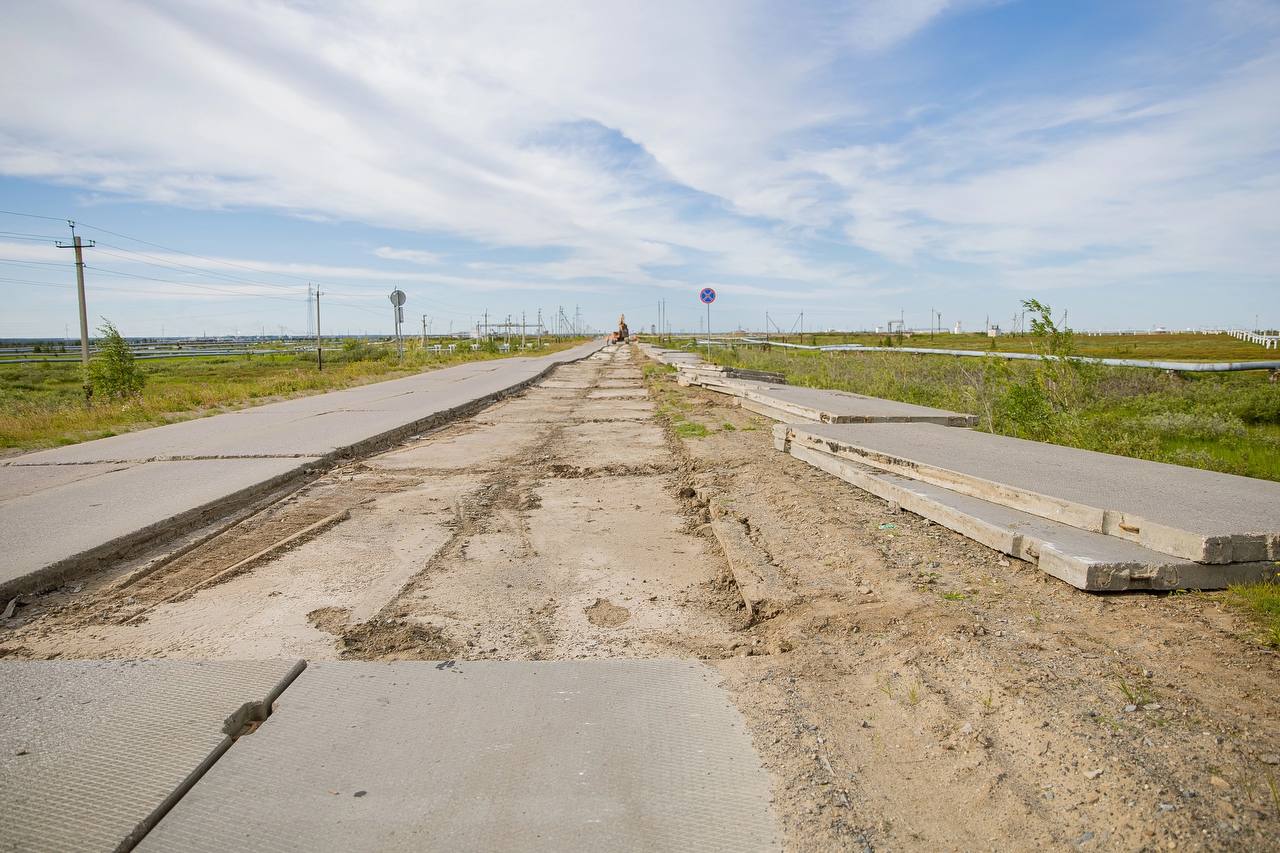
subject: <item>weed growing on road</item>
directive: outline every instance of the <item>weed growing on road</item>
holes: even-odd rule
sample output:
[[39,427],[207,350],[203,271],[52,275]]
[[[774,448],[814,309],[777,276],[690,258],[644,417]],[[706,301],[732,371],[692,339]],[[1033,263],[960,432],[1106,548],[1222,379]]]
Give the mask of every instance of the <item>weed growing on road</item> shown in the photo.
[[940,593],[941,598],[947,601],[962,601],[967,600],[968,597],[965,593],[957,591],[950,591]]
[[1121,676],[1117,675],[1116,678],[1118,688],[1129,704],[1139,707],[1153,702],[1155,698],[1150,692],[1141,686],[1131,685]]
[[702,424],[695,422],[682,420],[675,423],[674,428],[676,435],[685,438],[699,438],[706,437],[709,433],[708,429]]

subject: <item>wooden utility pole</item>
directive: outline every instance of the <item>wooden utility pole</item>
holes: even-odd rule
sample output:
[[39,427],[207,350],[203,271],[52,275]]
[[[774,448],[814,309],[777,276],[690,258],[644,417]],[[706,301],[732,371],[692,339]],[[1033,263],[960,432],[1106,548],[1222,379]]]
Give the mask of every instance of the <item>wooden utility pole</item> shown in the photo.
[[320,300],[321,292],[317,287],[315,292],[316,314],[316,342],[318,370],[323,371],[323,358],[321,342]]
[[84,278],[84,266],[82,248],[87,247],[92,247],[96,245],[95,241],[91,240],[86,244],[82,242],[82,238],[75,234],[75,221],[67,220],[72,232],[72,243],[56,242],[58,248],[73,248],[75,252],[75,259],[81,342],[82,364],[87,367],[89,360],[89,343],[86,298]]

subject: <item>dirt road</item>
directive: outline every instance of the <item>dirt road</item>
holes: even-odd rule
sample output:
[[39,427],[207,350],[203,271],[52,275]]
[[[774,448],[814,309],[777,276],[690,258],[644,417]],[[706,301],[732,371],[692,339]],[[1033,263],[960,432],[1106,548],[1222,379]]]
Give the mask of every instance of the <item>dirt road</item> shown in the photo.
[[[772,449],[767,422],[703,391],[679,388],[661,373],[643,377],[639,355],[624,349],[559,369],[539,386],[469,419],[327,474],[172,559],[141,561],[28,603],[0,631],[0,656],[356,659],[687,657],[714,661],[753,730],[755,744],[772,773],[777,812],[789,850],[1267,849],[1280,847],[1280,666],[1215,595],[1088,596],[916,517],[907,515]],[[776,608],[751,615],[709,523],[709,498],[743,524],[751,547],[786,588]]]

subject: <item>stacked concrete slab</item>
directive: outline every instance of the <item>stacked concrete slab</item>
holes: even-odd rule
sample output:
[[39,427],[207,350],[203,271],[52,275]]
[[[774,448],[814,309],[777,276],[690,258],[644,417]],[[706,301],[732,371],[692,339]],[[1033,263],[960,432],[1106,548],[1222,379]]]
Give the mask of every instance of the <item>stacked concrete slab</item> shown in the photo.
[[697,352],[665,349],[642,343],[640,347],[643,353],[661,363],[677,367],[677,383],[686,386],[695,385],[738,396],[743,388],[761,385],[776,385],[785,384],[786,380],[782,374],[713,364],[704,360]]
[[854,423],[932,423],[947,426],[973,426],[977,420],[971,415],[841,391],[800,387],[770,386],[744,389],[739,403],[742,407],[783,422]]
[[1216,588],[1275,575],[1280,557],[1280,484],[919,422],[913,423],[781,424],[775,427],[775,446],[810,464],[998,550],[1038,564],[1042,570],[1085,590]]

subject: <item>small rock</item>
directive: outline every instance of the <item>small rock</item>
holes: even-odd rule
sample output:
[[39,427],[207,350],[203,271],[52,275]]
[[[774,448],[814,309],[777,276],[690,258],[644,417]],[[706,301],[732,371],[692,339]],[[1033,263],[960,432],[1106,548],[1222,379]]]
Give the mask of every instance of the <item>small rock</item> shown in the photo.
[[4,609],[2,614],[0,614],[0,618],[7,619],[11,618],[14,614],[18,601],[16,597],[9,601]]
[[872,589],[867,586],[861,586],[858,590],[860,594],[866,595],[870,595],[872,593]]
[[360,798],[365,797],[368,791],[363,790],[359,790],[353,793],[353,797]]
[[1153,671],[1149,669],[1145,669],[1142,671],[1142,675],[1147,678],[1153,678]]
[[1076,846],[1082,845],[1090,841],[1095,837],[1093,832],[1089,831],[1085,831],[1074,842]]
[[860,726],[863,728],[871,728],[871,724],[866,719],[862,720]]
[[1158,703],[1148,703],[1142,706],[1145,711],[1153,711],[1160,710],[1162,706]]
[[961,734],[966,736],[972,734],[973,730],[972,723],[966,722],[961,729]]
[[14,756],[24,756],[29,754],[28,750],[24,748],[20,748],[14,751]]
[[1160,812],[1171,812],[1175,810],[1176,806],[1173,804],[1163,803],[1159,803],[1157,810]]
[[1230,788],[1230,784],[1224,779],[1218,776],[1210,776],[1209,779],[1210,784],[1219,789],[1226,789]]
[[1260,762],[1271,765],[1280,765],[1280,754],[1265,754],[1260,757]]
[[1135,712],[1137,710],[1137,706],[1133,704],[1128,704],[1123,707],[1124,712],[1129,713]]
[[1088,779],[1093,780],[1098,778],[1103,774],[1104,770],[1100,768],[1088,771],[1085,774]]

